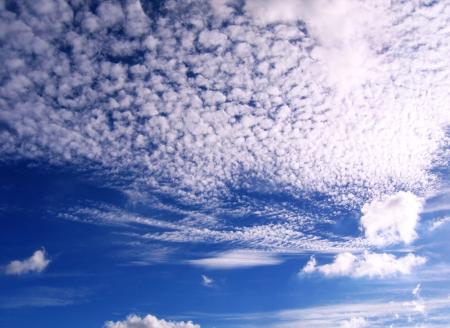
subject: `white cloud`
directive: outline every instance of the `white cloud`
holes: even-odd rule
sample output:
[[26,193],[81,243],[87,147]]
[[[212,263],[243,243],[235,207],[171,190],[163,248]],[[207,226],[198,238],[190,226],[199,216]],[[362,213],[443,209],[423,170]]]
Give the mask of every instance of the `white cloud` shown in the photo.
[[206,287],[210,287],[213,286],[214,282],[215,281],[211,278],[205,275],[201,275],[202,280],[202,284]]
[[423,207],[423,199],[410,192],[405,192],[401,191],[392,195],[386,196],[380,200],[374,200],[364,205],[362,209],[361,225],[364,231],[366,237],[369,242],[374,245],[381,246],[402,242],[408,244],[412,242],[417,236],[415,229],[419,219],[419,215]]
[[312,57],[318,60],[326,66],[329,79],[340,91],[349,92],[353,88],[376,76],[376,66],[378,62],[374,52],[382,43],[380,31],[383,23],[388,24],[390,15],[386,13],[387,9],[384,2],[365,2],[354,0],[288,0],[284,1],[268,0],[247,0],[245,10],[261,24],[267,24],[279,22],[293,22],[301,20],[305,23],[309,33],[318,43],[311,53]]
[[[265,318],[279,321],[275,326],[281,328],[311,327],[318,328],[338,327],[345,323],[352,323],[352,317],[355,324],[366,322],[366,327],[383,328],[392,326],[397,327],[405,327],[405,322],[409,328],[411,325],[422,324],[426,327],[444,327],[448,322],[449,318],[448,308],[450,304],[450,298],[446,297],[436,297],[427,300],[427,307],[426,316],[415,306],[409,302],[395,301],[386,301],[385,299],[363,302],[354,302],[312,307],[300,309],[296,309],[281,311],[266,317],[261,313],[258,314],[258,318]],[[346,325],[345,327],[354,327]]]
[[[358,208],[368,200],[394,194],[399,190],[422,192],[433,187],[436,178],[433,167],[446,163],[445,134],[450,119],[448,110],[450,73],[449,44],[441,41],[448,39],[448,7],[441,1],[429,7],[422,2],[358,1],[246,1],[246,14],[228,12],[239,2],[218,1],[169,1],[165,3],[170,14],[157,17],[147,18],[137,0],[119,2],[102,2],[94,12],[90,6],[78,6],[76,15],[64,1],[35,9],[19,2],[16,14],[7,9],[0,11],[0,61],[6,63],[0,73],[0,126],[0,154],[5,160],[28,159],[73,167],[93,167],[101,174],[113,176],[118,185],[133,181],[135,189],[165,194],[189,203],[196,202],[207,208],[215,200],[225,201],[237,189],[288,194],[297,199],[319,194],[330,202]],[[296,219],[242,226],[225,219],[228,224],[179,224],[188,228],[184,231],[168,220],[135,219],[137,224],[162,227],[159,233],[150,232],[143,237],[153,240],[183,242],[199,242],[230,243],[238,247],[297,250],[340,251],[366,246],[360,239],[328,239],[314,229],[313,220],[323,220],[300,213]],[[390,237],[406,242],[414,239],[414,231],[398,226],[396,237],[375,235],[379,243]],[[259,15],[269,15],[270,27],[254,18]],[[212,18],[223,8],[228,22]],[[104,222],[118,223],[118,218],[103,216]],[[305,21],[307,31],[297,21]]]
[[367,327],[369,326],[367,321],[363,318],[361,317],[352,317],[351,319],[342,321],[340,327],[341,328],[362,328]]
[[119,321],[115,322],[111,321],[106,322],[104,327],[107,328],[200,328],[200,326],[189,321],[185,322],[168,321],[161,319],[149,314],[144,317],[140,317],[136,315],[131,315],[127,317],[125,321]]
[[233,8],[229,4],[233,1],[231,0],[209,0],[209,2],[212,8],[215,15],[220,18],[225,18],[231,15],[233,11]]
[[204,267],[210,269],[227,269],[246,268],[260,266],[265,266],[278,265],[283,261],[274,254],[260,251],[246,250],[232,250],[220,253],[219,253],[212,257],[188,261],[192,265]]
[[440,228],[444,225],[450,222],[450,216],[446,217],[444,217],[433,220],[430,225],[428,229],[430,232],[435,231],[435,230]]
[[316,271],[317,267],[316,269],[317,262],[314,256],[311,256],[309,260],[302,270],[301,272],[306,273],[311,273],[315,271]]
[[32,256],[26,259],[22,260],[15,260],[11,262],[6,266],[5,271],[6,275],[20,275],[35,272],[39,273],[46,269],[50,262],[51,261],[47,258],[45,250],[36,250]]
[[[108,171],[111,166],[124,171],[133,166],[136,177],[144,185],[179,196],[205,198],[212,195],[224,195],[229,185],[240,185],[243,176],[250,175],[263,186],[269,185],[296,195],[299,191],[326,193],[336,201],[360,203],[368,198],[395,192],[401,185],[413,190],[429,187],[433,179],[431,168],[445,156],[440,151],[449,117],[447,109],[449,65],[447,44],[438,41],[446,38],[448,11],[442,3],[431,6],[389,4],[388,9],[379,5],[380,16],[371,11],[372,1],[332,1],[321,6],[312,2],[298,1],[305,9],[298,12],[293,1],[263,1],[282,16],[294,13],[310,26],[312,37],[305,34],[289,17],[273,28],[258,25],[248,16],[230,15],[231,24],[224,26],[218,23],[205,30],[205,12],[199,3],[184,5],[182,1],[170,3],[172,14],[155,21],[157,29],[151,31],[138,2],[129,1],[123,6],[109,2],[102,3],[94,14],[87,6],[79,9],[86,29],[102,33],[83,33],[70,23],[73,16],[69,5],[55,8],[49,19],[40,19],[26,6],[20,5],[20,15],[2,15],[2,62],[10,62],[13,57],[26,65],[9,65],[2,71],[4,84],[0,95],[6,109],[0,113],[0,121],[8,127],[0,132],[0,150],[4,158],[39,158],[57,163],[87,164],[98,163]],[[355,63],[356,82],[345,97],[338,96],[325,67],[338,77],[352,71],[340,60]],[[359,30],[359,20],[365,20],[367,11],[383,23],[379,31],[370,24]],[[189,18],[193,26],[186,28],[175,19],[178,14]],[[391,16],[399,24],[384,26],[384,19]],[[51,40],[66,40],[68,52]],[[381,48],[373,34],[383,37]],[[121,35],[119,29],[136,35]],[[346,56],[335,56],[333,51],[340,51]],[[256,6],[252,0],[246,6]]]
[[410,253],[403,257],[398,258],[391,254],[381,253],[382,254],[366,252],[361,255],[356,255],[346,252],[337,255],[332,263],[318,266],[313,257],[300,272],[307,273],[318,272],[326,276],[349,276],[355,278],[360,278],[364,277],[373,278],[383,278],[402,274],[410,274],[413,268],[422,265],[426,263],[426,258],[421,256],[416,256]]

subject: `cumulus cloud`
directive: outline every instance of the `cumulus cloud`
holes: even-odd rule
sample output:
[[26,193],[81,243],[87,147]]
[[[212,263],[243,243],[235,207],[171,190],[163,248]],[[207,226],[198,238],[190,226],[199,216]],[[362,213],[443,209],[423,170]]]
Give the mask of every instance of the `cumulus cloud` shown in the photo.
[[190,321],[185,322],[183,321],[178,322],[174,321],[167,321],[163,319],[159,319],[154,316],[149,314],[144,317],[140,317],[136,315],[131,315],[126,318],[126,320],[120,321],[115,322],[111,321],[106,322],[104,326],[106,328],[200,328],[200,325],[195,324]]
[[318,272],[326,276],[348,276],[356,278],[368,277],[369,278],[383,278],[397,275],[410,274],[414,267],[422,265],[426,263],[426,257],[418,256],[410,253],[403,257],[396,257],[392,254],[380,253],[371,253],[366,251],[363,255],[356,255],[346,252],[337,255],[332,263],[318,266],[314,258],[310,259],[301,272],[306,273]]
[[11,262],[6,266],[5,271],[6,275],[20,275],[34,272],[39,273],[45,270],[51,261],[47,257],[45,250],[41,249],[43,250],[38,250],[34,252],[32,256],[26,259],[22,260],[15,260]]
[[372,245],[382,246],[402,242],[408,244],[412,242],[417,236],[415,229],[419,219],[419,215],[423,207],[423,199],[410,192],[405,192],[401,191],[392,195],[386,196],[380,200],[374,200],[364,205],[362,209],[361,225],[367,239]]
[[246,250],[232,250],[216,254],[215,256],[206,258],[191,260],[187,263],[193,264],[192,265],[204,267],[210,269],[227,269],[246,268],[260,266],[268,266],[282,264],[282,260],[274,254],[260,251]]

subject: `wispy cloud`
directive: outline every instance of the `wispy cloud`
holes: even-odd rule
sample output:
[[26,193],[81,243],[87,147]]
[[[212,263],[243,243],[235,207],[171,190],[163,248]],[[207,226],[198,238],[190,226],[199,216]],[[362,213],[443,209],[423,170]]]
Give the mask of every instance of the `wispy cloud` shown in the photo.
[[0,299],[0,308],[9,309],[28,307],[45,307],[66,306],[83,302],[86,302],[91,292],[84,288],[80,288],[76,289],[72,288],[62,288],[43,286],[39,286],[37,287],[33,287],[26,289],[17,290],[13,295],[3,295]]
[[204,275],[201,275],[202,280],[202,284],[206,287],[212,287],[214,284],[214,280],[206,275],[202,274]]

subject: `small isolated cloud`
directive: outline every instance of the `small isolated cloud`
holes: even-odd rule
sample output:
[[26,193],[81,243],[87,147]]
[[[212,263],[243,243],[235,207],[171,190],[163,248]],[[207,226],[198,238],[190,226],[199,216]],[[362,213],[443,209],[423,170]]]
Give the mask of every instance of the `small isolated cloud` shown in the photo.
[[426,262],[426,258],[410,253],[403,257],[398,258],[391,254],[381,253],[371,253],[367,252],[358,256],[345,252],[337,255],[332,263],[318,266],[313,256],[302,270],[301,273],[309,273],[318,272],[326,276],[349,276],[355,278],[369,277],[370,278],[382,278],[402,274],[409,274],[414,267],[422,265]]
[[419,219],[419,214],[423,207],[423,199],[410,192],[405,192],[401,191],[393,195],[387,196],[380,200],[375,200],[364,205],[362,209],[361,225],[368,241],[372,244],[378,246],[382,246],[402,242],[409,245],[417,236],[415,229]]
[[185,322],[183,321],[178,322],[172,321],[167,321],[156,317],[152,315],[148,315],[144,317],[140,317],[136,315],[130,315],[123,321],[119,321],[115,322],[111,321],[106,322],[104,326],[106,328],[200,328],[200,325],[195,324],[190,321]]
[[223,269],[246,268],[260,266],[278,265],[283,261],[272,253],[262,252],[263,251],[243,250],[232,250],[220,253],[219,253],[212,257],[200,259],[192,260],[189,261],[190,264],[203,267],[210,269]]
[[353,317],[349,320],[345,320],[341,322],[340,328],[359,328],[368,327],[368,323],[364,318],[360,317]]
[[213,286],[214,282],[215,281],[211,278],[205,275],[200,276],[202,277],[202,283],[205,287],[209,287]]
[[42,249],[34,252],[32,256],[26,259],[22,260],[15,260],[11,262],[6,266],[5,271],[6,275],[20,275],[35,272],[39,273],[46,269],[50,262],[44,249]]
[[416,286],[412,291],[412,295],[413,295],[415,299],[409,302],[405,302],[405,306],[407,306],[411,307],[414,311],[422,313],[425,313],[426,309],[425,303],[423,299],[420,294],[421,292],[421,285],[420,283],[416,285]]

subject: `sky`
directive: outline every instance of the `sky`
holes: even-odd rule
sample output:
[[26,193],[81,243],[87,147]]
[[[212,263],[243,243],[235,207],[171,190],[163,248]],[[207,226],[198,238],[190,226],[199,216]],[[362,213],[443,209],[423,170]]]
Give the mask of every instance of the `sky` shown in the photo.
[[450,1],[444,0],[123,0],[0,0],[0,299],[0,326],[12,328],[280,328],[447,327],[450,320],[450,107]]

